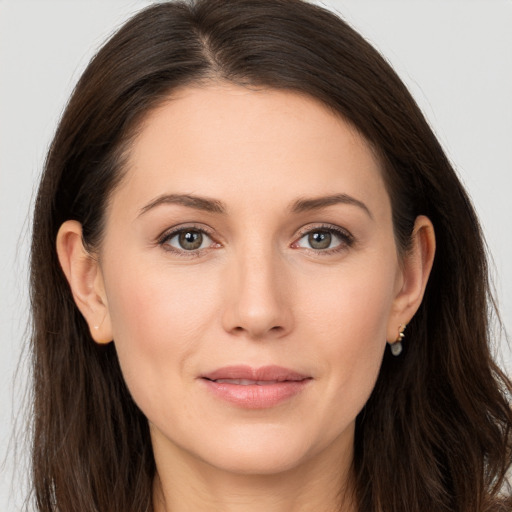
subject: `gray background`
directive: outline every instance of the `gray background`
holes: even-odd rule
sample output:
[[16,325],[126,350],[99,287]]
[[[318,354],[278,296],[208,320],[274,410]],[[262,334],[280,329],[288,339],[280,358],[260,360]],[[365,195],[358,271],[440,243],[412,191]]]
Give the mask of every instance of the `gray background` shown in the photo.
[[[384,53],[406,83],[422,108],[472,196],[486,233],[493,260],[493,278],[505,326],[510,334],[512,326],[512,202],[510,195],[512,179],[512,0],[331,0],[323,3],[338,11]],[[23,428],[23,399],[26,383],[26,363],[20,355],[26,342],[27,308],[27,258],[31,207],[44,156],[61,112],[74,84],[95,50],[108,35],[130,15],[149,3],[141,1],[19,0],[0,0],[0,364],[0,461],[1,465],[0,510],[8,512],[20,509],[25,487],[26,465],[23,460],[23,438],[12,439],[15,421]],[[512,369],[510,353],[502,340],[504,365]],[[14,464],[15,451],[19,456]]]

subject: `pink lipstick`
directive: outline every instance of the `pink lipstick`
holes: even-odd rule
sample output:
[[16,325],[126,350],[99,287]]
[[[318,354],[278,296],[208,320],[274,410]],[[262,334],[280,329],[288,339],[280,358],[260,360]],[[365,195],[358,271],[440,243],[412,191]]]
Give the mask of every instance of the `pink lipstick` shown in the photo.
[[207,387],[215,396],[243,408],[258,409],[273,407],[293,397],[302,391],[311,381],[312,377],[278,366],[268,366],[257,368],[252,368],[248,366],[228,366],[200,376]]

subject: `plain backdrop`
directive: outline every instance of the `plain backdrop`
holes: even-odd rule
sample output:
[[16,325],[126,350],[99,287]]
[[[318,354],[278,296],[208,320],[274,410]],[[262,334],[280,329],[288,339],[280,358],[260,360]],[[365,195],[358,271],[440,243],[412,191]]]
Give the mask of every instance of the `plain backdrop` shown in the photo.
[[[409,87],[467,187],[479,213],[493,258],[493,277],[504,323],[510,334],[512,326],[512,55],[512,0],[329,0],[323,3],[336,10],[383,53]],[[0,0],[0,372],[0,458],[1,465],[0,510],[7,512],[20,510],[25,487],[26,468],[23,462],[24,444],[11,437],[15,420],[23,427],[24,421],[20,411],[27,381],[26,363],[20,355],[27,342],[26,329],[28,320],[27,261],[30,232],[30,213],[45,154],[66,100],[89,59],[105,38],[129,16],[150,2],[143,1],[17,0]],[[504,363],[510,368],[510,355],[503,342]],[[19,457],[15,465],[13,455],[17,450]]]

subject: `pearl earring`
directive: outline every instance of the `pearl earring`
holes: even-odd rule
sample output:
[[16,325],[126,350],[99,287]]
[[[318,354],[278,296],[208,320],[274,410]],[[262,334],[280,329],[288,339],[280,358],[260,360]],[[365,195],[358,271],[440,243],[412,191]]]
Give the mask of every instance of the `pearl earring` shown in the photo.
[[392,355],[395,356],[399,356],[401,353],[403,349],[402,344],[402,340],[403,340],[405,336],[404,331],[406,327],[406,324],[400,324],[398,332],[398,335],[396,339],[393,343],[390,343],[390,347]]

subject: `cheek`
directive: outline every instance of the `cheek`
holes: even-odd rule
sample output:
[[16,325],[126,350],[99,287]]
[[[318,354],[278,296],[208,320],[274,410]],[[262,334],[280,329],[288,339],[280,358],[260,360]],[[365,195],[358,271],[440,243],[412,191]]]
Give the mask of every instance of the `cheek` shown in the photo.
[[324,275],[315,277],[314,284],[317,291],[307,290],[313,283],[305,281],[301,293],[305,298],[303,315],[307,318],[307,322],[314,327],[320,338],[329,341],[339,340],[346,348],[363,346],[374,342],[381,344],[385,341],[387,323],[394,299],[395,273],[388,270],[395,267],[391,263],[380,265],[350,265],[340,270],[336,269]]
[[198,350],[205,331],[216,316],[216,290],[220,286],[211,275],[209,279],[198,272],[184,272],[149,264],[131,265],[127,262],[117,261],[115,268],[110,268],[111,288],[106,284],[109,312],[112,324],[114,342],[126,382],[135,399],[141,395],[158,396],[163,382],[170,386],[186,373],[186,366]]
[[352,268],[333,276],[324,283],[325,293],[317,293],[305,303],[305,309],[310,338],[316,339],[315,359],[323,374],[327,376],[328,388],[325,395],[332,397],[332,401],[325,403],[325,414],[333,414],[342,422],[357,415],[366,402],[373,389],[379,372],[386,343],[386,330],[394,295],[394,275],[374,267],[373,270]]

